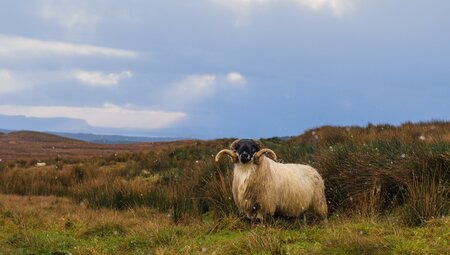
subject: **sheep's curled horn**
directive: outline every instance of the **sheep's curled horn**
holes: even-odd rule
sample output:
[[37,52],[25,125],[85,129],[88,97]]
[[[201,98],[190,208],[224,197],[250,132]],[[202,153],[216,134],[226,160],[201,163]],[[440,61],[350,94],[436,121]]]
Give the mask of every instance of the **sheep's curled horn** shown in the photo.
[[273,159],[275,161],[277,160],[277,156],[275,152],[270,149],[266,148],[263,148],[263,146],[261,142],[259,141],[255,141],[258,145],[260,149],[259,151],[255,153],[254,157],[254,161],[256,164],[260,164],[259,159],[262,155],[267,154],[268,157]]
[[218,162],[220,158],[223,154],[230,156],[234,164],[238,162],[238,156],[236,152],[236,147],[235,149],[236,144],[240,141],[239,140],[238,138],[237,140],[233,141],[231,145],[230,144],[230,149],[224,149],[218,152],[215,158],[215,161]]
[[259,159],[262,155],[267,154],[268,157],[273,159],[275,161],[277,160],[277,156],[274,151],[271,150],[267,148],[264,148],[255,153],[254,158],[256,164],[259,164]]
[[237,163],[238,161],[238,157],[235,151],[233,151],[229,149],[224,149],[220,151],[219,151],[216,156],[215,159],[216,162],[218,162],[221,156],[225,154],[231,157],[231,158],[233,162],[233,163]]

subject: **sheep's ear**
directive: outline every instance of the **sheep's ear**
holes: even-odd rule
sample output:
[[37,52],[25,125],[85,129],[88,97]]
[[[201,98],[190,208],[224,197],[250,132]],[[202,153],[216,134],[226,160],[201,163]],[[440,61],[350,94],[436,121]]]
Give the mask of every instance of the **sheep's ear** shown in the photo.
[[257,151],[262,150],[260,149],[264,148],[263,144],[259,141],[255,141],[256,145]]

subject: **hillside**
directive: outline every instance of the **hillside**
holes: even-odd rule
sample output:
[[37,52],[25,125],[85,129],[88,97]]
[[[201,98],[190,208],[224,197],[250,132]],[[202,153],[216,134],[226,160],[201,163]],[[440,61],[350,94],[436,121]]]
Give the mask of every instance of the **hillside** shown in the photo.
[[300,143],[316,141],[331,143],[336,143],[344,141],[352,141],[367,142],[386,139],[397,139],[407,141],[419,141],[426,142],[441,141],[450,142],[450,122],[440,121],[432,121],[434,122],[406,123],[399,126],[389,125],[374,125],[370,124],[366,127],[352,126],[341,127],[329,126],[324,126],[308,130],[303,134],[293,138],[293,142]]
[[96,143],[103,144],[130,144],[134,143],[155,142],[166,142],[183,140],[187,140],[187,138],[175,137],[156,137],[134,136],[112,135],[86,134],[87,133],[60,133],[56,132],[52,134],[83,141]]
[[86,142],[52,134],[29,131],[14,131],[16,132],[0,133],[0,157],[3,161],[20,160],[42,160],[58,158],[82,158],[98,156],[107,156],[113,154],[131,152],[155,150],[166,147],[190,144],[194,141],[159,142],[155,142],[128,144],[99,144]]

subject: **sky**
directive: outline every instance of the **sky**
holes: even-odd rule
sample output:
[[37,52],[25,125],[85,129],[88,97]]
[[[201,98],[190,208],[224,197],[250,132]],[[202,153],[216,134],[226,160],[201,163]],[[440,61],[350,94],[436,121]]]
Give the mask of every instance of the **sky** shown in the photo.
[[209,138],[228,137],[265,137],[297,135],[308,129],[324,125],[365,125],[369,123],[399,124],[407,121],[450,120],[450,2],[442,0],[217,0],[176,1],[172,0],[32,0],[26,1],[0,0],[0,128],[76,132]]

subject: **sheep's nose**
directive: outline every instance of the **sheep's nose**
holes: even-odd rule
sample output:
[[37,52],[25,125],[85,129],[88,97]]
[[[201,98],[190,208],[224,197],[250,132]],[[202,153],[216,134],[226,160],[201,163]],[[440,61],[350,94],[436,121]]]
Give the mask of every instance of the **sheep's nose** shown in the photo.
[[241,161],[246,162],[250,161],[251,157],[251,155],[246,152],[244,152],[240,155]]

